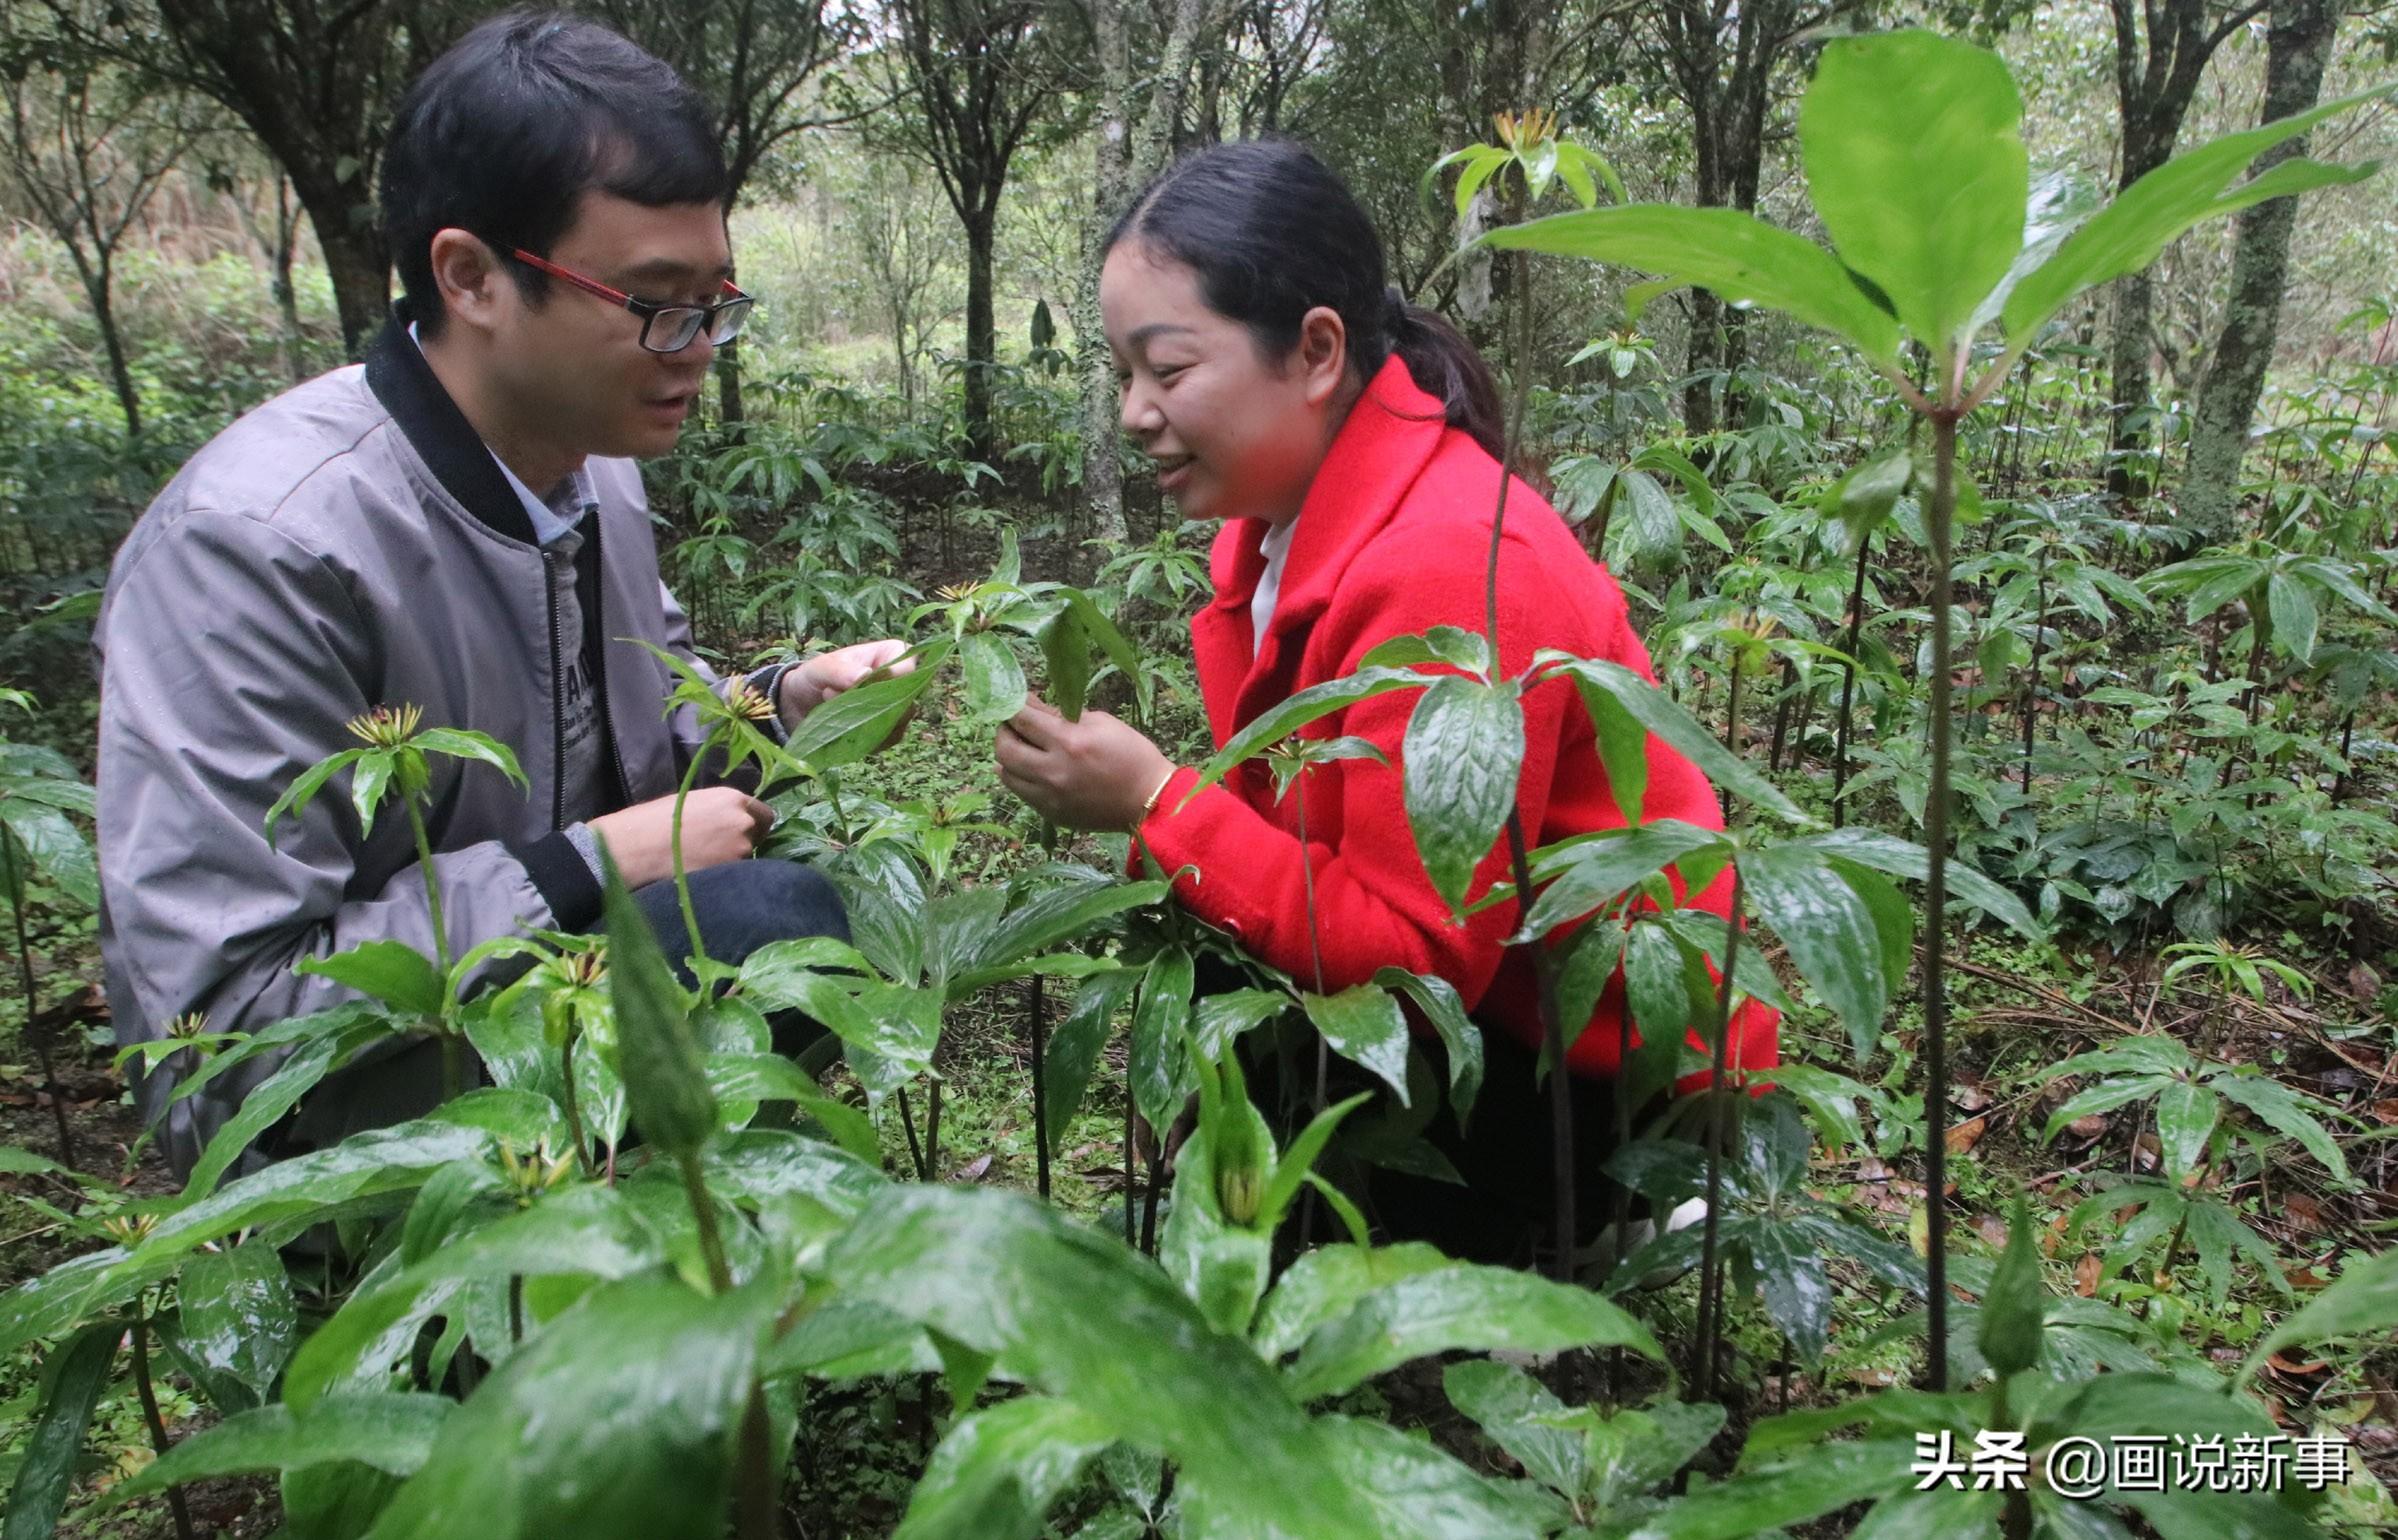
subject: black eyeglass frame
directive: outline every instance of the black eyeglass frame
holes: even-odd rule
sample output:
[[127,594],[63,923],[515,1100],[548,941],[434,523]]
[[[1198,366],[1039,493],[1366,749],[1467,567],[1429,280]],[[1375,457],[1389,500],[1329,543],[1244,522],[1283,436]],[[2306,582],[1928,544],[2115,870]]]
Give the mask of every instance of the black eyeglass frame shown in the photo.
[[[713,346],[721,347],[739,335],[757,301],[728,279],[723,281],[724,298],[703,306],[678,305],[642,300],[519,248],[512,251],[512,258],[540,272],[573,285],[641,317],[644,323],[639,343],[645,350],[664,355],[682,351],[705,330]],[[652,340],[660,321],[670,316],[680,332],[670,344]]]

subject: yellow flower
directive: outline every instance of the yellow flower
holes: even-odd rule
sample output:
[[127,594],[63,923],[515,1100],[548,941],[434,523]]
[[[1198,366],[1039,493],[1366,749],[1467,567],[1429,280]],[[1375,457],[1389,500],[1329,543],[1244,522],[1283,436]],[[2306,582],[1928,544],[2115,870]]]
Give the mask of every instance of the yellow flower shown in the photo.
[[349,722],[346,727],[350,733],[371,746],[382,749],[395,749],[415,735],[422,720],[422,708],[412,703],[395,708],[378,704],[371,712]]
[[772,702],[747,679],[735,679],[728,685],[724,695],[724,703],[727,713],[734,717],[754,722],[766,720],[774,715],[775,708]]

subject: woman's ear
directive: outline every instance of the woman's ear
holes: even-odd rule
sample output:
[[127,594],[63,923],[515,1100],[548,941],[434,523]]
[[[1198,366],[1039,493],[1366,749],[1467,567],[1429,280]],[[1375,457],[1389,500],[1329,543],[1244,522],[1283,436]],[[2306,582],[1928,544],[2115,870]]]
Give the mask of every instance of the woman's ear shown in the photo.
[[1310,309],[1302,318],[1297,349],[1297,364],[1302,374],[1304,398],[1311,407],[1331,402],[1346,378],[1347,353],[1345,325],[1337,311],[1323,305]]

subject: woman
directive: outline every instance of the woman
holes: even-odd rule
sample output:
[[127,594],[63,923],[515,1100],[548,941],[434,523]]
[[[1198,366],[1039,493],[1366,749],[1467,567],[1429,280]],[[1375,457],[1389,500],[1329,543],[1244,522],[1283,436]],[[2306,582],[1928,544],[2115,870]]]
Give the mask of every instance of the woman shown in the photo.
[[[1180,162],[1151,186],[1109,237],[1100,310],[1120,377],[1122,426],[1156,463],[1159,485],[1188,518],[1224,521],[1211,555],[1215,598],[1193,621],[1198,678],[1216,743],[1295,691],[1353,672],[1378,643],[1443,625],[1486,631],[1485,573],[1504,446],[1490,370],[1452,327],[1385,288],[1383,250],[1360,206],[1325,164],[1296,143],[1219,145]],[[1036,701],[999,734],[1001,779],[1042,814],[1067,827],[1138,831],[1165,870],[1192,867],[1173,886],[1178,903],[1305,984],[1336,993],[1391,965],[1448,979],[1486,1030],[1487,1080],[1464,1135],[1444,1111],[1426,1134],[1466,1178],[1465,1188],[1375,1176],[1371,1196],[1385,1225],[1467,1255],[1518,1257],[1552,1212],[1547,1103],[1533,1076],[1541,1031],[1532,956],[1504,945],[1517,910],[1499,904],[1459,926],[1427,878],[1409,832],[1397,767],[1416,691],[1396,691],[1359,703],[1313,730],[1368,739],[1389,759],[1323,763],[1282,801],[1255,761],[1191,799],[1194,776],[1136,730],[1100,712],[1071,723]],[[1518,480],[1507,496],[1496,589],[1502,672],[1513,677],[1544,647],[1650,670],[1617,587],[1542,497]],[[1569,682],[1555,680],[1528,693],[1518,805],[1526,836],[1536,845],[1625,823],[1595,751],[1593,725]],[[1582,1236],[1605,1211],[1598,1172],[1614,1128],[1606,1084],[1616,1067],[1623,1002],[1619,979],[1572,1048]],[[1696,768],[1652,738],[1643,816],[1721,827],[1714,795]],[[1774,1015],[1751,1007],[1734,1023],[1733,1062],[1751,1069],[1776,1063]],[[1310,933],[1297,819],[1305,795],[1317,934]],[[1503,845],[1476,870],[1474,895],[1508,876]],[[1720,915],[1728,902],[1728,872],[1697,901]]]

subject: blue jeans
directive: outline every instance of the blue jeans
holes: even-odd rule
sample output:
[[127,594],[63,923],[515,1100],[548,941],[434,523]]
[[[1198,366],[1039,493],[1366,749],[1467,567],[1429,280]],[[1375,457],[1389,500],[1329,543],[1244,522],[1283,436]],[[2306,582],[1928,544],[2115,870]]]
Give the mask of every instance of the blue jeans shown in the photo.
[[[851,937],[844,904],[832,883],[812,867],[772,857],[729,863],[687,874],[694,916],[708,957],[717,963],[738,964],[756,950],[775,942],[819,936],[847,942]],[[689,936],[672,879],[646,884],[632,896],[658,938],[665,955],[687,988],[696,982],[689,969]],[[796,1055],[824,1034],[823,1026],[794,1012],[769,1017],[777,1053]]]

